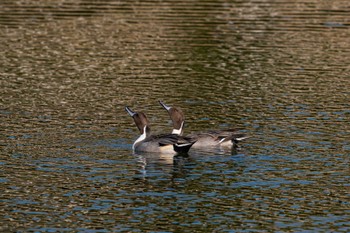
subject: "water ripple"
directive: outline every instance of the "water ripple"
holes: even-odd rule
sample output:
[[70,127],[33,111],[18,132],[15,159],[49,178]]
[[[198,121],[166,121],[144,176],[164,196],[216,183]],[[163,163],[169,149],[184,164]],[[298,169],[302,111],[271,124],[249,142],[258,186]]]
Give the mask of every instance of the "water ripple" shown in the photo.
[[[0,231],[72,232],[141,232],[148,231],[171,232],[326,231],[349,232],[349,131],[349,64],[349,43],[348,2],[335,0],[331,2],[309,1],[192,1],[72,1],[16,1],[0,2],[0,83],[2,88],[0,102],[0,115],[2,126],[0,130],[1,210]],[[138,131],[124,109],[125,105],[147,113],[155,133],[172,132],[168,114],[157,104],[158,100],[181,107],[186,116],[186,133],[221,128],[241,127],[252,137],[243,144],[241,150],[191,150],[188,156],[169,157],[152,154],[133,154],[130,147],[138,135]]]

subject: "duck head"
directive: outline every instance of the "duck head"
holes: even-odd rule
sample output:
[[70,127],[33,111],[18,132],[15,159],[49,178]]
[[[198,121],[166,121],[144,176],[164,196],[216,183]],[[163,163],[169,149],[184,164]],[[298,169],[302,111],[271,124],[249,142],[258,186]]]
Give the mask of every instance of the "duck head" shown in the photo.
[[126,105],[125,109],[128,113],[134,120],[135,124],[138,128],[140,132],[141,136],[142,135],[146,134],[145,135],[150,133],[149,121],[148,120],[146,116],[143,112],[135,112],[133,111],[128,107]]
[[165,104],[164,102],[160,101],[159,100],[160,105],[165,109],[166,109],[172,121],[173,125],[173,129],[172,134],[182,135],[185,121],[185,118],[183,113],[181,109],[175,107],[171,107]]

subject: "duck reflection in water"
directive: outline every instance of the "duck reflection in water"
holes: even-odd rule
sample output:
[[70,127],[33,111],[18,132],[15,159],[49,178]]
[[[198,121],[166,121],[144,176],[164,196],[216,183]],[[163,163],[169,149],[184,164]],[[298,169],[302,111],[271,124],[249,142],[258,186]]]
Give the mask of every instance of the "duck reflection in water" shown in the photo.
[[182,168],[186,162],[190,157],[186,154],[178,154],[174,156],[169,154],[165,154],[153,153],[144,152],[140,154],[136,152],[134,153],[138,167],[137,173],[143,178],[162,175],[171,174],[175,174],[182,176],[182,175],[176,173],[182,173]]

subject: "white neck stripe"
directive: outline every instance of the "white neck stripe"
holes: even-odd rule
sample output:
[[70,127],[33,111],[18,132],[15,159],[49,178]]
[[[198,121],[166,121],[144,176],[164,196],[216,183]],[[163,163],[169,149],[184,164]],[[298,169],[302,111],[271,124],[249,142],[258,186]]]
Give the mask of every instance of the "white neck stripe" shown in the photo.
[[180,129],[173,129],[172,134],[174,134],[181,135],[183,130],[184,122],[184,120],[181,124],[181,125]]
[[132,147],[133,150],[135,150],[135,145],[140,142],[144,140],[145,139],[147,135],[146,134],[146,127],[148,126],[144,126],[143,133],[143,134],[138,137],[140,138],[137,138]]
[[180,135],[181,134],[181,130],[173,129],[172,134]]

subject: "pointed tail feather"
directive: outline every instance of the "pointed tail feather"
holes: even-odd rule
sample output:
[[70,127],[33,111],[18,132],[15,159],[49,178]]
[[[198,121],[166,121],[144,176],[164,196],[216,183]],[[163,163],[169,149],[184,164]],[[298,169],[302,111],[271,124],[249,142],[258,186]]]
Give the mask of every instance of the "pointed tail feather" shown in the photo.
[[252,136],[248,136],[244,134],[231,134],[231,135],[224,137],[222,137],[218,144],[220,144],[231,140],[232,142],[237,144],[238,142],[242,141],[251,137]]
[[178,153],[188,153],[188,152],[192,146],[196,141],[192,141],[194,142],[184,143],[180,143],[182,144],[177,143],[172,146],[174,146],[174,150]]
[[232,139],[233,142],[237,144],[238,143],[241,141],[245,140],[251,137],[252,136],[248,136],[243,134],[237,134],[239,135],[234,135],[234,137]]
[[234,140],[240,142],[238,141],[242,141],[246,139],[251,138],[251,136],[240,136],[242,137],[238,137],[234,138]]

